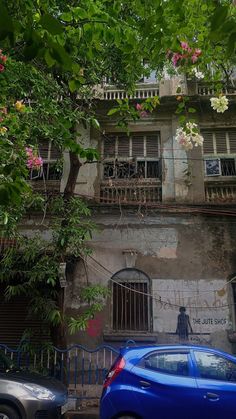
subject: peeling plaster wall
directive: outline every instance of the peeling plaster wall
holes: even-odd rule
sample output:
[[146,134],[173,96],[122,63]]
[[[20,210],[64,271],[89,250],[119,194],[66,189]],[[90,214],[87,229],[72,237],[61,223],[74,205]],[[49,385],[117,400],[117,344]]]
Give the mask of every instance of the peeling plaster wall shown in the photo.
[[[88,281],[92,283],[98,283],[109,286],[111,276],[120,270],[126,268],[125,250],[132,249],[137,252],[135,267],[148,275],[151,281],[151,292],[153,296],[151,315],[152,319],[152,326],[151,335],[156,337],[157,343],[178,342],[178,337],[175,333],[179,306],[186,306],[186,311],[189,315],[194,334],[189,337],[191,342],[217,346],[229,351],[232,349],[227,339],[226,330],[230,328],[233,317],[231,303],[231,289],[225,285],[229,276],[233,273],[232,257],[233,253],[232,240],[236,232],[236,227],[225,218],[184,215],[161,214],[157,212],[150,212],[142,217],[133,210],[122,212],[122,216],[114,210],[109,212],[105,211],[94,216],[100,229],[94,234],[90,244],[93,251],[92,258],[87,257],[87,267]],[[111,315],[111,297],[109,297],[103,313],[95,322],[99,323],[99,333],[93,338],[86,332],[68,339],[73,344],[78,339],[89,346],[103,342],[103,332],[112,334]],[[74,287],[79,289],[80,280],[83,280],[78,269]],[[68,313],[72,307],[70,293],[67,303]],[[135,338],[135,332],[129,336]]]

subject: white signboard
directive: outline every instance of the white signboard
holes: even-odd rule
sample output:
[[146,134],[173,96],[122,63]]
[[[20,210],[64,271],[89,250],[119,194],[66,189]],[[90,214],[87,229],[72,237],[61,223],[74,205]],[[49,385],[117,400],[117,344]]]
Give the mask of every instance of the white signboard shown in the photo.
[[188,317],[190,325],[188,327],[190,332],[192,328],[193,334],[209,334],[216,331],[221,331],[228,328],[229,320],[229,309],[227,295],[226,285],[226,280],[184,280],[162,279],[154,279],[152,283],[154,299],[153,302],[153,321],[154,331],[168,333],[176,333],[178,320],[178,316],[180,313],[180,306],[185,308],[184,312]]

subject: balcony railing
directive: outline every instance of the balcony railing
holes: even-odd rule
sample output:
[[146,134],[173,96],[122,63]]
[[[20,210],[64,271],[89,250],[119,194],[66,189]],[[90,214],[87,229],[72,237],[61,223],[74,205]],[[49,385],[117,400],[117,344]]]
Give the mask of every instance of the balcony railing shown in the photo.
[[100,98],[104,100],[112,100],[129,98],[130,99],[142,99],[151,98],[159,95],[159,86],[157,83],[153,83],[147,84],[148,83],[144,83],[140,84],[137,84],[135,90],[133,94],[128,94],[124,89],[120,89],[113,85],[106,85],[104,86],[100,95]]
[[[198,83],[197,86],[197,94],[203,96],[211,96],[216,94],[217,93],[216,90],[212,84],[202,83]],[[236,93],[236,86],[235,88],[231,87],[233,88],[223,88],[222,91],[225,95],[235,95]]]
[[43,193],[48,194],[48,193],[52,194],[56,194],[60,192],[60,185],[61,181],[59,180],[32,180],[31,179],[30,184],[35,192]]
[[236,202],[236,182],[233,184],[227,183],[229,184],[217,184],[215,181],[212,185],[211,183],[206,183],[205,188],[205,194],[206,200],[207,202],[224,203]]
[[162,198],[162,190],[161,185],[159,181],[153,181],[149,183],[137,183],[129,181],[127,183],[114,181],[112,185],[109,181],[103,181],[100,187],[100,202],[107,204],[120,204],[120,203],[129,205],[130,204],[148,204],[152,203],[161,202]]

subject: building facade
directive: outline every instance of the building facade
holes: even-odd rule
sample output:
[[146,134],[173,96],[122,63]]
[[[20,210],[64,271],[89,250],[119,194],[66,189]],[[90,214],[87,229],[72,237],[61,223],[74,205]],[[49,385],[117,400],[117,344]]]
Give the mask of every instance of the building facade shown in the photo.
[[[182,83],[182,92],[191,96],[189,104],[197,110],[196,118],[204,139],[204,145],[187,152],[181,148],[174,138],[178,125],[176,87],[181,83],[174,79],[159,83],[146,83],[138,85],[135,94],[129,100],[139,104],[144,98],[160,95],[162,104],[152,113],[136,122],[130,122],[128,134],[117,127],[117,121],[107,116],[108,110],[116,105],[116,99],[126,98],[126,92],[107,85],[98,91],[96,100],[97,114],[102,129],[82,132],[83,145],[99,148],[101,159],[98,163],[83,165],[77,183],[77,194],[91,199],[94,220],[98,228],[89,244],[93,254],[78,263],[76,276],[67,283],[65,305],[66,313],[74,315],[80,311],[79,290],[87,281],[108,286],[110,291],[104,310],[89,321],[87,330],[75,336],[68,336],[68,343],[82,342],[90,346],[95,346],[104,342],[118,345],[129,339],[141,342],[169,343],[183,341],[216,346],[234,352],[235,308],[236,297],[235,234],[236,164],[236,142],[235,97],[229,94],[230,104],[229,110],[221,115],[212,110],[209,99],[214,93],[208,86],[190,82]],[[67,172],[65,165],[62,189],[66,181]]]
[[[117,127],[117,120],[108,116],[108,111],[116,105],[116,99],[127,98],[127,92],[108,85],[100,86],[95,93],[95,102],[100,129],[79,127],[80,134],[79,141],[86,147],[93,147],[99,149],[100,157],[98,162],[83,165],[80,170],[76,186],[76,194],[87,199],[92,210],[92,217],[98,227],[89,243],[92,253],[78,261],[73,275],[67,270],[67,285],[64,289],[64,307],[66,315],[78,316],[83,308],[80,298],[81,288],[89,284],[102,284],[110,289],[103,311],[89,321],[87,329],[74,335],[67,335],[67,344],[80,343],[92,348],[104,343],[120,346],[129,339],[141,343],[163,343],[186,342],[216,346],[231,352],[236,352],[236,274],[235,248],[236,160],[236,123],[235,116],[236,102],[234,94],[229,94],[230,106],[224,114],[218,114],[210,107],[210,98],[215,93],[209,86],[172,78],[158,83],[151,79],[139,84],[130,100],[133,104],[141,103],[144,98],[160,96],[162,102],[155,111],[135,122],[129,123],[129,133]],[[190,97],[189,106],[196,109],[195,116],[204,139],[203,147],[197,147],[187,152],[175,141],[175,133],[179,125],[176,111],[178,103],[176,91],[178,86]],[[62,175],[56,165],[59,155],[53,144],[42,144],[39,148],[44,161],[43,179],[33,174],[31,180],[35,189],[42,190],[46,186],[49,193],[63,193],[69,172],[69,156],[65,153]],[[45,237],[50,237],[50,220],[39,227],[33,215],[20,228],[30,235],[39,231]]]

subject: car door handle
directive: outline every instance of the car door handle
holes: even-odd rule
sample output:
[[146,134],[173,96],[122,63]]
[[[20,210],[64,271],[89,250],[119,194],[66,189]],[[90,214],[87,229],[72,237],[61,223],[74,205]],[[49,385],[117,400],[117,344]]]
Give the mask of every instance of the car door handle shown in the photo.
[[141,379],[140,383],[141,387],[145,387],[146,388],[151,386],[151,383],[150,383],[146,381],[142,381]]
[[208,392],[204,397],[206,399],[212,400],[216,401],[219,400],[219,395],[217,394]]

